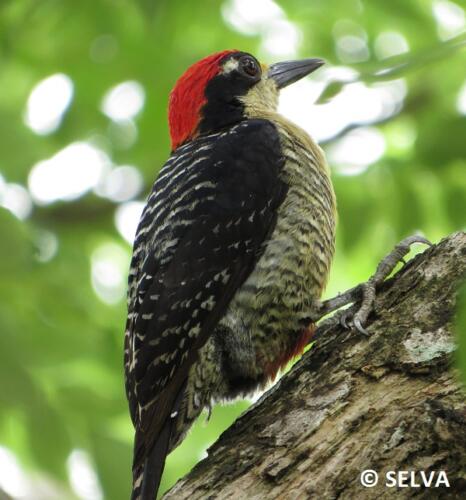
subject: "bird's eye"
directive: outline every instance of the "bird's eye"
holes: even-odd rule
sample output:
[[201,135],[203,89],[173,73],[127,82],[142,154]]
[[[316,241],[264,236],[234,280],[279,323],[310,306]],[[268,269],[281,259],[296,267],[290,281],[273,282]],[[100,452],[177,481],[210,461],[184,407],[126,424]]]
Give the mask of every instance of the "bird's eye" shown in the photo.
[[246,56],[241,59],[241,68],[246,75],[253,77],[257,76],[259,74],[260,70],[257,63],[253,58],[249,57]]

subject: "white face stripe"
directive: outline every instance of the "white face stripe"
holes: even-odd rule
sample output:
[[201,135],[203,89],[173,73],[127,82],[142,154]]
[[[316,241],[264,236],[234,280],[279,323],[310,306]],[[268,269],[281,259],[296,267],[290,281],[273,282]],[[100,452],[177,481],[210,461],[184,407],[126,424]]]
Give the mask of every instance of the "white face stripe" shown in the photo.
[[223,64],[222,69],[222,74],[227,74],[233,71],[238,69],[239,65],[238,59],[230,58]]

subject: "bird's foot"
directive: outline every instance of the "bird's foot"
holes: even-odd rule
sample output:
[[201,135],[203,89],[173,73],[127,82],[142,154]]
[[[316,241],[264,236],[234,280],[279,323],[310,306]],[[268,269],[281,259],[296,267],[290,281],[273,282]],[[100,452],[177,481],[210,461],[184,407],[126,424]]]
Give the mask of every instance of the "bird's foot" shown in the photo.
[[378,264],[375,274],[365,283],[362,284],[362,300],[358,310],[350,317],[345,318],[346,323],[353,327],[361,333],[365,335],[369,335],[367,331],[364,327],[368,317],[374,308],[374,304],[376,295],[376,290],[389,276],[400,261],[405,263],[404,258],[409,252],[411,246],[415,243],[422,243],[430,246],[431,244],[425,237],[414,235],[406,238],[396,245],[392,251]]
[[[365,335],[369,335],[364,326],[370,313],[373,311],[376,294],[376,290],[387,278],[400,261],[406,264],[404,258],[410,250],[411,245],[415,243],[421,243],[429,246],[433,245],[426,238],[417,235],[413,235],[406,238],[396,245],[392,251],[378,264],[376,271],[367,282],[363,283],[332,299],[325,301],[320,304],[320,309],[321,317],[345,305],[352,303],[353,306],[341,312],[339,319],[340,323],[346,328],[353,328]],[[354,305],[360,300],[359,306]]]

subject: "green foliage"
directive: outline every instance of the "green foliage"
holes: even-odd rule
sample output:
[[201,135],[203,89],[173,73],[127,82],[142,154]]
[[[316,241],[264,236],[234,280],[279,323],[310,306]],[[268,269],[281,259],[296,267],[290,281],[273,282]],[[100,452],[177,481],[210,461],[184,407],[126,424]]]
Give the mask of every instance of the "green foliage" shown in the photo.
[[456,329],[458,340],[458,362],[463,383],[466,387],[466,282],[461,289],[458,296],[457,311],[456,325]]
[[[90,192],[73,200],[35,206],[30,216],[22,221],[0,207],[0,444],[14,451],[28,471],[46,473],[67,488],[66,460],[73,449],[86,449],[96,467],[106,498],[125,499],[129,495],[132,431],[123,389],[122,344],[126,313],[124,299],[111,304],[103,302],[93,290],[91,278],[92,258],[100,247],[110,249],[124,269],[129,264],[130,248],[115,228],[114,215],[119,204]],[[239,33],[221,17],[227,2],[135,1],[11,0],[0,3],[0,173],[7,182],[27,186],[32,167],[73,142],[91,140],[105,151],[115,165],[136,165],[144,180],[143,198],[169,153],[166,113],[167,96],[177,77],[194,61],[214,51],[232,47],[249,51],[266,61],[278,60],[263,47],[265,28],[252,29],[249,35]],[[466,34],[460,33],[448,40],[441,40],[432,11],[433,1],[295,0],[279,3],[302,34],[299,57],[322,56],[331,65],[343,65],[336,41],[340,29],[365,40],[368,50],[367,60],[345,64],[358,72],[348,80],[332,79],[322,91],[319,102],[332,102],[355,80],[370,85],[403,77],[408,91],[402,105],[392,116],[372,124],[383,136],[387,147],[380,158],[357,175],[349,176],[335,165],[334,180],[339,208],[337,252],[327,295],[331,295],[367,278],[380,258],[401,238],[420,229],[433,242],[453,231],[464,228],[466,208],[466,119],[457,109],[457,98],[466,78]],[[50,135],[37,135],[24,124],[24,112],[29,93],[40,80],[56,72],[67,74],[74,83],[74,97],[60,127]],[[162,487],[167,488],[199,459],[209,443],[248,405],[240,402],[233,406],[215,408],[208,427],[197,421],[189,438],[169,457]],[[124,146],[125,131],[116,127],[99,109],[104,94],[113,86],[128,79],[142,83],[146,93],[145,106],[136,119],[137,141],[130,147]],[[408,42],[410,52],[383,59],[375,55],[379,35],[394,30]],[[466,375],[465,318],[463,307],[459,321],[462,367]],[[328,151],[359,123],[354,123],[322,145]]]

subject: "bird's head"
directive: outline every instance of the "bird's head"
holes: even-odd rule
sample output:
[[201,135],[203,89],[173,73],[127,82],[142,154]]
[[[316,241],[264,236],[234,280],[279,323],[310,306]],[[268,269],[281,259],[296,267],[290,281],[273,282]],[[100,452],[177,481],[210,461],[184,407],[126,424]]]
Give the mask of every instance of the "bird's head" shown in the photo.
[[302,78],[315,70],[323,64],[322,59],[310,59],[282,62],[268,66],[259,63],[255,57],[247,53],[235,50],[228,50],[211,55],[195,63],[180,77],[170,95],[169,106],[169,123],[172,146],[172,151],[184,143],[202,134],[215,132],[249,117],[260,116],[262,111],[276,111],[279,90]]

